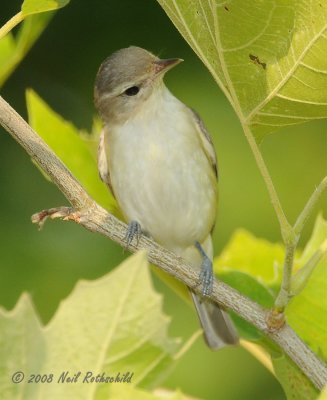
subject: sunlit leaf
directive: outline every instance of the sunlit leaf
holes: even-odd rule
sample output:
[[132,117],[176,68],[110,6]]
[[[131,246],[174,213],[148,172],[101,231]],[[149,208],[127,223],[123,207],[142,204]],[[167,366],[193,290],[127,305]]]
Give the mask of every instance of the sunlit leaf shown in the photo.
[[[274,297],[271,288],[275,293],[281,281],[284,252],[283,246],[279,244],[273,244],[258,238],[243,230],[238,230],[224,249],[219,257],[214,260],[214,269],[219,278],[266,308],[272,307]],[[310,279],[307,288],[291,302],[287,309],[287,320],[299,335],[309,344],[311,348],[319,354],[323,353],[326,359],[327,328],[327,303],[325,293],[327,281],[327,267],[326,260],[319,264]],[[314,399],[317,393],[309,381],[288,357],[284,356],[281,350],[277,348],[252,326],[238,316],[232,315],[241,337],[261,345],[265,351],[269,353],[273,360],[274,370],[286,393],[288,399]],[[327,224],[320,215],[317,220],[312,237],[302,254],[298,251],[296,257],[296,269],[300,268],[312,255],[327,236]]]
[[227,1],[215,0],[158,0],[179,31],[204,63],[231,102],[242,122],[249,125],[259,142],[265,135],[284,126],[302,123],[314,119],[327,117],[327,91],[322,89],[327,87],[327,61],[326,57],[327,45],[327,0],[318,1],[310,0],[231,0]]
[[327,400],[327,386],[325,386],[325,387],[322,391],[320,395],[317,400]]
[[102,183],[99,177],[96,160],[96,154],[92,153],[90,146],[82,137],[79,133],[78,129],[71,123],[65,120],[51,109],[34,91],[28,89],[26,97],[29,119],[30,124],[68,168],[81,183],[88,193],[98,202],[112,212],[119,215],[114,198],[110,193],[106,186]]
[[22,23],[16,36],[14,37],[11,32],[0,40],[0,88],[22,60],[38,38],[46,27],[54,14],[52,13],[46,13],[44,14],[34,15],[28,18]]
[[[272,294],[267,287],[258,282],[255,278],[248,274],[236,270],[234,271],[225,271],[221,273],[218,273],[218,278],[229,285],[266,308],[273,306],[273,298]],[[241,336],[246,339],[256,341],[262,337],[262,333],[253,326],[234,313],[231,314]],[[216,266],[214,271],[217,271]]]
[[151,393],[144,390],[138,389],[134,387],[126,385],[117,385],[112,387],[111,393],[110,400],[132,400],[130,399],[137,400],[200,400],[193,397],[188,396],[184,394],[179,390],[175,391],[171,391],[166,389],[157,389]]
[[[327,360],[327,298],[326,294],[327,280],[327,255],[317,265],[309,279],[307,285],[302,292],[293,299],[287,308],[286,313],[288,322],[292,326],[302,339],[308,343],[313,350]],[[327,237],[327,223],[321,215],[317,219],[314,229],[313,234],[304,251],[301,259],[303,263],[317,250],[319,246]]]
[[268,286],[273,287],[280,284],[282,275],[282,268],[284,256],[284,247],[280,244],[274,244],[260,238],[257,238],[249,232],[240,229],[235,232],[227,245],[222,252],[220,256],[216,258],[214,263],[216,272],[234,270],[249,274],[260,282]]
[[312,235],[310,239],[306,245],[299,261],[302,266],[309,260],[319,247],[322,242],[327,238],[327,222],[323,217],[322,215],[318,215],[314,228]]
[[[82,383],[88,371],[112,377],[130,376],[130,385],[147,386],[159,380],[174,364],[173,358],[178,349],[178,341],[167,336],[169,318],[162,313],[162,298],[154,290],[152,286],[145,252],[141,252],[128,259],[106,276],[95,281],[79,282],[67,299],[63,301],[50,323],[45,327],[41,327],[28,296],[24,294],[13,311],[9,312],[0,310],[0,346],[1,363],[0,386],[1,398],[11,400],[20,399],[33,400],[37,398],[50,400],[68,398],[108,399],[113,384],[103,383]],[[11,379],[14,371],[23,371],[27,380],[30,374],[53,374],[52,384],[14,384]],[[57,383],[66,371],[71,378],[78,374],[77,382],[71,384]],[[176,400],[184,397],[171,397]]]
[[273,374],[274,374],[273,366],[272,363],[271,358],[268,352],[265,350],[259,345],[243,339],[240,339],[240,345],[245,349],[253,356],[269,371]]
[[13,311],[9,312],[0,309],[0,357],[1,361],[0,386],[1,398],[5,400],[26,399],[32,399],[36,392],[37,388],[32,385],[13,383],[13,380],[18,379],[23,376],[18,374],[21,372],[26,375],[27,372],[40,371],[44,362],[44,358],[46,349],[46,342],[42,328],[34,309],[29,296],[23,294]]
[[290,359],[283,355],[277,358],[272,357],[273,364],[276,375],[282,386],[284,390],[288,400],[313,400],[317,398],[318,392],[308,379]]
[[52,11],[61,8],[65,6],[69,3],[70,0],[24,0],[21,9],[24,16],[27,16],[32,14],[41,13],[48,11]]
[[11,55],[13,52],[15,47],[15,43],[14,36],[10,33],[9,33],[0,40],[0,73],[2,76],[1,72],[1,68],[2,70],[4,64]]
[[[282,245],[269,243],[268,241],[258,238],[243,229],[239,229],[234,234],[220,255],[214,259],[214,270],[219,278],[243,294],[265,307],[268,308],[273,305],[274,297],[272,288],[276,289],[280,283],[282,266],[284,255],[284,249]],[[232,314],[235,323],[241,336],[249,340],[256,341],[262,338],[262,334],[253,326],[235,314]]]

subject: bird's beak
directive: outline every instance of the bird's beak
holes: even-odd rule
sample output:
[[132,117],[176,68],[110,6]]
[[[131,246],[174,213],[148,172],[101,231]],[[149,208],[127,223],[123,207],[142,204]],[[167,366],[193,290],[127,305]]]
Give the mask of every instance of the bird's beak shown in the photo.
[[159,75],[160,74],[165,73],[169,70],[183,61],[185,60],[178,58],[172,58],[170,59],[161,59],[154,61],[154,67],[155,75]]

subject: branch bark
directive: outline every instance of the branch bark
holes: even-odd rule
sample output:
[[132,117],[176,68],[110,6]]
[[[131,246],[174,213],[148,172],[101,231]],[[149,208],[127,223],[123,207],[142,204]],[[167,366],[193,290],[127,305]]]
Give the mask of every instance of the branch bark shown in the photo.
[[[99,233],[124,246],[124,239],[127,226],[98,205],[87,193],[65,166],[45,143],[22,118],[4,99],[0,96],[0,123],[50,177],[74,208],[74,215],[72,219],[90,231]],[[256,327],[281,347],[286,354],[293,360],[318,389],[322,389],[327,384],[327,367],[301,340],[293,330],[286,323],[279,330],[272,330],[267,323],[270,311],[263,308],[224,283],[215,281],[210,299],[232,310]],[[142,236],[138,244],[132,243],[129,249],[134,252],[140,249],[147,248],[149,261],[196,291],[198,291],[198,276],[196,271],[182,259],[159,245],[147,237]]]

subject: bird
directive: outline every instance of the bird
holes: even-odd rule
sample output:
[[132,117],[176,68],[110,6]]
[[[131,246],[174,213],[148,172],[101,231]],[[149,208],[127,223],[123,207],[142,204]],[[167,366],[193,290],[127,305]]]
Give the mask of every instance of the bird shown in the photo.
[[216,219],[218,196],[218,173],[216,155],[212,140],[200,116],[173,95],[164,83],[164,74],[183,61],[179,58],[162,59],[141,47],[131,46],[116,51],[104,60],[97,73],[94,88],[94,102],[103,124],[98,147],[98,168],[100,176],[115,198],[128,225],[125,239],[128,246],[142,234],[148,235],[159,244],[186,260],[193,267],[197,269],[202,290],[200,295],[189,288],[203,331],[205,341],[211,350],[216,350],[226,345],[238,343],[237,331],[227,312],[220,306],[210,301],[207,297],[212,291],[214,277],[212,264],[213,256],[212,233]]

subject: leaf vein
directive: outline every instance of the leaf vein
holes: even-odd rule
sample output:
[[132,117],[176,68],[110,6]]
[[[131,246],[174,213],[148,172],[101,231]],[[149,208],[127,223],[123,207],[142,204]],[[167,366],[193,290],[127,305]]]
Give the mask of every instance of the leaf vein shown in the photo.
[[321,102],[321,103],[313,101],[306,100],[300,99],[295,98],[283,95],[279,93],[275,96],[277,97],[294,102],[298,102],[308,104],[319,105],[323,105],[323,106],[327,105],[327,103]]
[[[303,100],[283,97],[278,93],[282,88],[288,81],[292,76],[300,64],[307,53],[321,36],[327,28],[327,23],[323,27],[309,42],[298,57],[297,61],[294,63],[293,67],[291,67],[289,71],[284,77],[276,86],[265,99],[254,108],[247,116],[246,121],[249,122],[255,115],[261,109],[275,96],[277,96],[288,99],[291,101],[301,102],[311,104],[318,104],[320,103],[301,101]],[[322,105],[327,105],[326,103]]]
[[314,67],[308,64],[301,62],[300,65],[314,72],[315,72],[327,75],[327,70],[322,70]]
[[276,8],[276,7],[275,3],[270,11],[270,12],[265,25],[261,31],[253,38],[246,43],[240,46],[235,47],[231,48],[223,48],[221,49],[225,52],[231,52],[241,50],[249,46],[256,41],[262,36],[263,36],[269,25],[272,19],[272,17]]
[[296,119],[309,120],[321,119],[325,119],[327,117],[322,116],[322,117],[317,116],[313,117],[309,116],[309,117],[298,116],[294,115],[290,115],[274,113],[262,112],[258,112],[258,114],[256,115],[263,116],[268,116],[284,118]]

